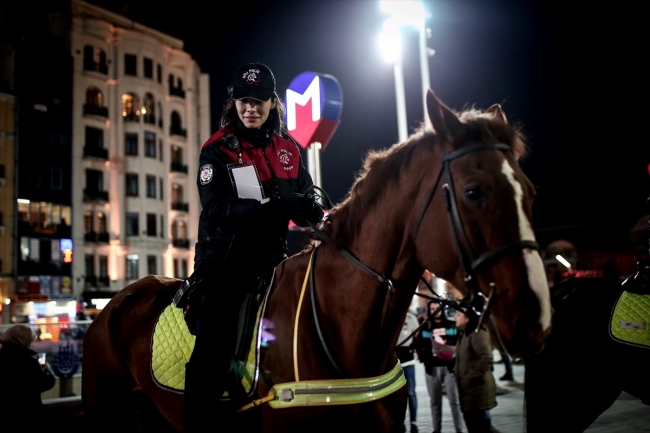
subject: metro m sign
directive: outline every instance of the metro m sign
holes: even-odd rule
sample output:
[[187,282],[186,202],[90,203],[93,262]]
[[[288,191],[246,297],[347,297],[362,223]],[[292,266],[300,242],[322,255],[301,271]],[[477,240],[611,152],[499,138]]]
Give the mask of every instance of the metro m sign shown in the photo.
[[286,93],[286,120],[288,131],[301,147],[306,148],[315,142],[321,143],[321,149],[325,148],[339,124],[339,120],[342,108],[342,93],[338,82],[333,76],[311,72],[305,72],[295,77]]

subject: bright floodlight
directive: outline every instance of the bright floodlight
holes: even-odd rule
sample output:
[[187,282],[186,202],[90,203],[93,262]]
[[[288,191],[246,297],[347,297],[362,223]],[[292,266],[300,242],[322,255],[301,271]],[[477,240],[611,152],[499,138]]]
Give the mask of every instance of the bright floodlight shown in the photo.
[[384,21],[382,32],[379,39],[380,48],[385,59],[390,63],[397,63],[401,57],[401,35],[398,23],[393,18],[389,18]]
[[425,13],[424,6],[421,1],[413,0],[382,0],[380,3],[380,7],[382,11],[389,14],[393,18],[394,18],[399,26],[414,26],[420,28],[424,27]]
[[571,267],[571,264],[562,256],[558,254],[555,258],[568,269],[572,268]]

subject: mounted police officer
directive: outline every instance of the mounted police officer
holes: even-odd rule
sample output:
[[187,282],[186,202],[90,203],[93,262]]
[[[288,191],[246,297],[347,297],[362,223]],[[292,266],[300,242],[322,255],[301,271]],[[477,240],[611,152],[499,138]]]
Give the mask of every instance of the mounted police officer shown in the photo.
[[220,122],[220,129],[209,138],[201,148],[197,184],[202,206],[195,255],[194,273],[186,280],[175,298],[175,305],[184,309],[187,326],[196,337],[193,353],[186,367],[184,421],[186,433],[201,431],[215,420],[216,400],[227,390],[231,400],[224,414],[233,414],[246,396],[237,373],[238,367],[235,357],[241,308],[249,296],[265,297],[274,268],[287,257],[287,237],[289,219],[302,228],[323,218],[323,210],[309,193],[313,183],[301,160],[300,148],[286,132],[283,118],[284,106],[277,93],[274,75],[268,67],[259,63],[250,63],[239,68],[234,77]]

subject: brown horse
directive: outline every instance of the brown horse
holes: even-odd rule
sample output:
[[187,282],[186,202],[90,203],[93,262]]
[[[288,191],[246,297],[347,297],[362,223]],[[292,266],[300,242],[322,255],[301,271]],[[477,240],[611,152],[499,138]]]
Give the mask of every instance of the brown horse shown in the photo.
[[[509,353],[519,358],[539,352],[550,329],[551,310],[545,275],[531,226],[534,188],[517,164],[526,149],[519,132],[510,125],[498,104],[483,112],[474,109],[456,115],[430,91],[427,96],[428,115],[435,130],[421,130],[402,143],[368,155],[362,171],[345,200],[332,209],[327,220],[316,229],[324,240],[284,261],[276,269],[263,314],[273,336],[259,358],[260,372],[253,397],[257,406],[239,413],[241,420],[253,430],[268,432],[322,431],[353,431],[394,432],[402,430],[406,406],[406,390],[394,349],[409,305],[425,268],[489,308]],[[84,344],[83,371],[83,398],[85,414],[94,429],[110,425],[112,431],[136,430],[146,422],[142,406],[156,409],[176,429],[182,432],[183,394],[159,387],[151,376],[152,332],[158,316],[167,308],[180,281],[148,276],[126,287],[112,299],[88,329]]]

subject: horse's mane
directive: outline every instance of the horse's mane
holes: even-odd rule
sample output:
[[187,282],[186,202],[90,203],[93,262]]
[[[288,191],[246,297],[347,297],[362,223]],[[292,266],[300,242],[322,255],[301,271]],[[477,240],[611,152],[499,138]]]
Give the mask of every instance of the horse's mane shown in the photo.
[[[425,128],[423,123],[405,142],[395,144],[388,148],[369,151],[364,159],[363,165],[346,197],[329,211],[328,222],[323,228],[333,240],[341,244],[346,244],[345,240],[359,231],[360,217],[378,202],[378,198],[386,191],[390,182],[397,182],[414,157],[422,157],[424,151],[433,156],[433,149],[445,144],[433,130]],[[465,127],[462,136],[453,145],[455,149],[468,145],[489,141],[494,142],[495,137],[499,142],[510,145],[517,159],[523,158],[527,152],[523,134],[518,127],[504,123],[485,111],[470,108],[456,114]]]

